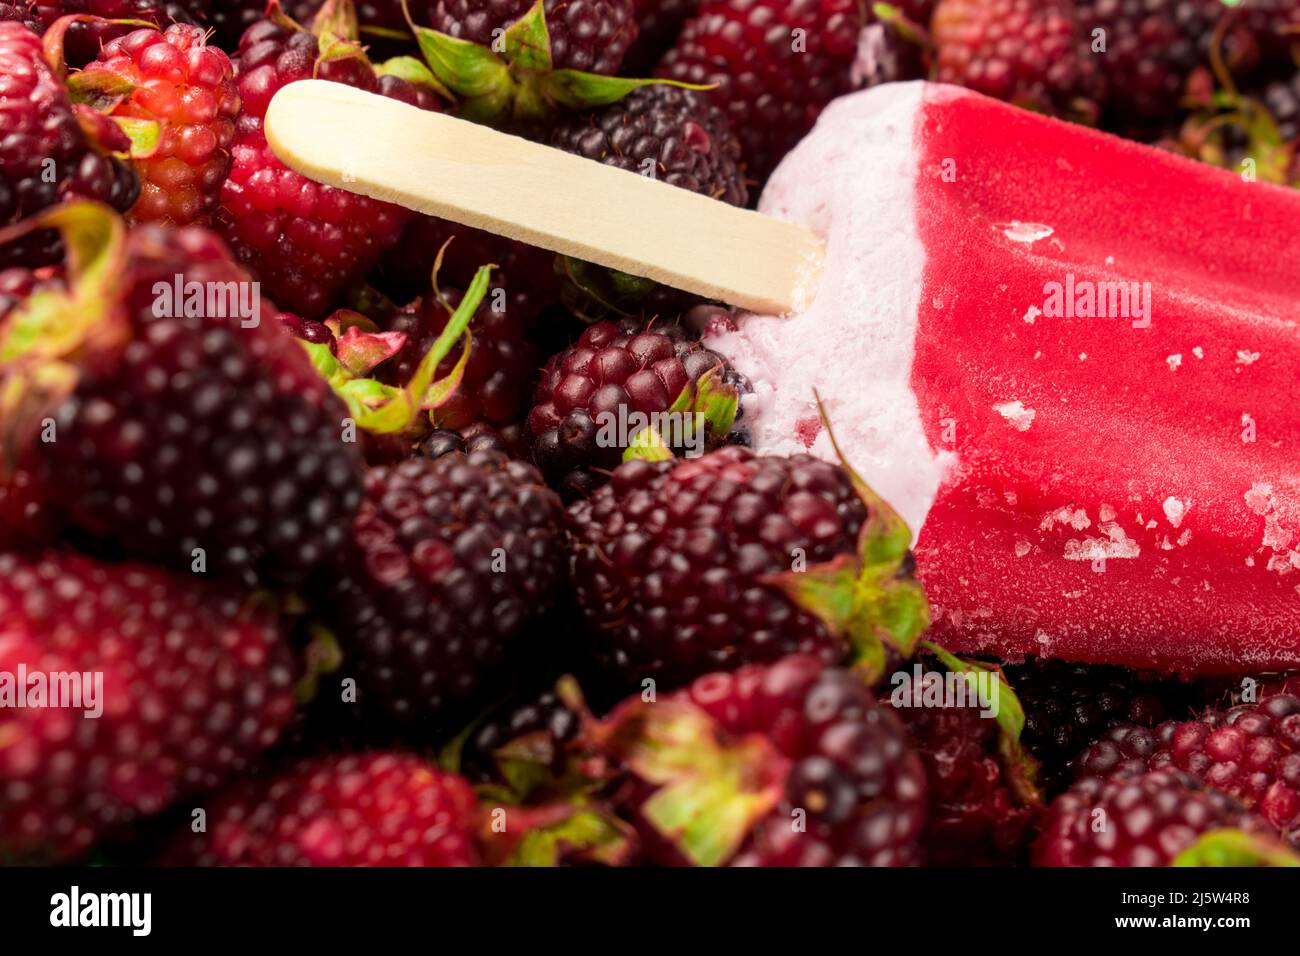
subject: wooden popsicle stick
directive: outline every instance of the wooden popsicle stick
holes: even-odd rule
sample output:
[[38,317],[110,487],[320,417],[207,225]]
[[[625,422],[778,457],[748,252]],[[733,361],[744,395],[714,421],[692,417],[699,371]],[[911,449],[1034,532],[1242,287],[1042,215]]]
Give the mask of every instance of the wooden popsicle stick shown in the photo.
[[579,258],[757,312],[783,314],[807,309],[819,286],[824,250],[821,240],[806,229],[717,201],[658,181],[465,121],[331,82],[305,79],[277,92],[266,113],[265,130],[268,142],[282,163],[314,180]]

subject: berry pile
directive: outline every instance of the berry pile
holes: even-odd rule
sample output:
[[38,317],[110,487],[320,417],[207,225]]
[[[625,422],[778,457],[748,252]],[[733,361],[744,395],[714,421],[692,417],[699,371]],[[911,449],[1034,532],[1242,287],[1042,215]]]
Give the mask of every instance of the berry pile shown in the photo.
[[[729,365],[719,340],[742,323],[721,303],[312,180],[279,161],[264,129],[270,100],[289,83],[314,77],[502,129],[563,151],[743,209],[834,98],[864,87],[930,77],[1229,167],[1255,159],[1260,178],[1300,186],[1300,1],[1283,0],[609,0],[12,0],[0,3],[0,862],[209,865],[1098,866],[1292,862],[1300,848],[1300,675],[1238,673],[1199,678],[1057,659],[959,660],[940,645],[902,518],[859,477],[833,435],[835,410],[811,406],[799,427],[829,434],[834,456],[757,454],[754,410],[786,398]],[[80,706],[15,705],[16,674],[88,676]],[[1267,513],[1266,541],[1291,548],[1289,517]],[[996,701],[948,696],[956,686],[996,686]]]

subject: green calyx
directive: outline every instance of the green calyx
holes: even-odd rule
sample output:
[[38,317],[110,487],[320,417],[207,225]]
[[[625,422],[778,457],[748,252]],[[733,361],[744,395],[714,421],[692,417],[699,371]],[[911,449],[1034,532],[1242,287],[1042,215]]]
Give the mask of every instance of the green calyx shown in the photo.
[[461,101],[461,115],[474,121],[496,125],[544,121],[560,110],[590,109],[614,103],[639,87],[659,83],[700,88],[671,81],[614,77],[567,69],[554,69],[550,40],[543,0],[537,0],[528,12],[499,34],[490,46],[476,44],[414,23],[404,1],[407,17],[426,63],[439,82]]
[[738,389],[724,381],[724,369],[717,365],[694,382],[688,382],[668,412],[669,417],[657,426],[653,421],[635,434],[623,457],[624,462],[636,459],[668,460],[674,457],[674,448],[697,449],[698,454],[717,446],[731,432],[740,399]]
[[0,231],[0,246],[39,229],[56,229],[62,234],[67,260],[67,289],[39,289],[0,322],[0,439],[6,468],[14,466],[42,419],[76,389],[83,361],[111,353],[123,345],[130,333],[129,321],[112,294],[112,285],[122,273],[126,254],[126,228],[123,219],[104,204],[82,201],[57,206],[16,226]]
[[940,661],[949,671],[960,674],[989,673],[997,683],[997,711],[995,718],[999,726],[999,753],[1010,787],[1023,806],[1043,806],[1044,800],[1037,784],[1039,765],[1023,746],[1021,738],[1025,723],[1025,712],[1000,666],[958,657],[931,641],[923,641],[920,646]]
[[642,816],[694,866],[715,866],[727,863],[744,843],[755,823],[778,806],[789,764],[761,734],[732,738],[708,714],[680,698],[667,698],[650,703],[636,698],[619,706],[606,720],[596,723],[589,733],[597,749],[656,788],[640,809]]
[[[492,266],[480,267],[460,303],[406,386],[390,386],[368,376],[372,370],[403,347],[405,337],[379,332],[357,313],[343,312],[332,317],[338,345],[337,357],[327,345],[298,340],[315,368],[345,404],[358,427],[375,434],[402,434],[411,431],[420,415],[433,412],[451,399],[462,380],[473,345],[469,324],[487,292]],[[463,338],[461,353],[451,372],[441,380],[433,379],[441,362]]]
[[635,831],[611,811],[597,803],[555,802],[533,807],[489,807],[482,842],[492,865],[512,867],[554,867],[562,865],[624,866],[631,863],[639,849]]
[[1230,828],[1222,828],[1205,833],[1174,859],[1172,865],[1178,867],[1300,867],[1300,855],[1273,838]]
[[794,603],[817,618],[832,633],[847,640],[852,648],[854,669],[872,685],[885,673],[889,649],[905,659],[914,655],[920,635],[930,626],[929,604],[921,584],[903,570],[910,549],[911,531],[896,511],[864,482],[847,460],[836,439],[825,410],[818,395],[818,410],[836,453],[867,510],[867,518],[859,532],[857,554],[840,556],[817,566],[799,567],[799,555],[792,555],[792,570],[766,577],[763,582],[781,589]]

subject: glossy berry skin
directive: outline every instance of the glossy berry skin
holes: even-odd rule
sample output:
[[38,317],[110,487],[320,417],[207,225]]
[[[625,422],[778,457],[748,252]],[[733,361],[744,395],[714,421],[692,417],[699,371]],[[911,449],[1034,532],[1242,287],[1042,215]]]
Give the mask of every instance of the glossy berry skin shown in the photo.
[[639,88],[614,104],[594,111],[563,118],[552,127],[549,144],[577,155],[643,175],[742,207],[749,200],[742,164],[741,147],[724,114],[702,93],[677,87],[655,85]]
[[347,665],[357,674],[361,710],[406,725],[435,720],[477,691],[500,663],[531,617],[549,605],[560,573],[562,505],[532,467],[489,450],[466,454],[452,453],[436,459],[414,458],[397,465],[372,468],[366,476],[366,493],[339,571],[326,583],[316,605],[341,643]]
[[86,69],[87,74],[105,73],[134,85],[134,91],[112,111],[114,116],[156,121],[163,124],[158,149],[151,157],[135,161],[141,180],[141,194],[129,216],[135,222],[165,222],[177,225],[209,224],[231,164],[231,153],[240,101],[230,60],[222,50],[206,43],[203,29],[197,26],[173,25],[164,32],[142,28],[110,43]]
[[[1007,865],[1020,862],[1033,835],[1032,827],[1037,810],[1017,796],[999,751],[1001,730],[995,718],[981,716],[979,705],[938,707],[895,707],[926,769],[929,820],[923,840],[927,864],[936,866]],[[943,672],[928,671],[941,679]]]
[[932,16],[931,29],[936,48],[936,79],[957,84],[1005,101],[1060,111],[1068,109],[1074,99],[1095,94],[1098,72],[1096,62],[1089,56],[1074,6],[1068,0],[941,0]]
[[[101,549],[146,558],[188,570],[199,565],[206,574],[237,578],[248,584],[297,585],[346,541],[349,522],[362,496],[358,446],[345,440],[346,409],[311,366],[304,351],[283,329],[271,303],[253,297],[248,279],[216,236],[196,226],[181,230],[152,226],[133,229],[128,240],[126,261],[110,304],[127,324],[127,341],[119,348],[85,361],[74,392],[50,411],[54,440],[27,439],[15,482],[27,481],[70,527]],[[261,306],[256,325],[248,328],[237,315],[188,315],[158,299],[157,285],[173,288],[178,274],[184,283],[232,285]]]
[[[921,862],[920,838],[926,819],[926,773],[904,730],[888,706],[879,706],[863,683],[847,671],[827,668],[815,657],[796,655],[773,664],[705,675],[681,692],[681,696],[711,715],[732,736],[756,734],[765,738],[787,763],[782,797],[778,805],[756,823],[730,865],[819,867],[843,865],[906,866]],[[796,811],[803,811],[804,829],[795,828]]]
[[1190,775],[1170,769],[1106,779],[1088,778],[1078,782],[1049,805],[1032,855],[1035,866],[1168,866],[1203,834],[1215,829],[1232,828],[1267,834],[1268,827],[1230,796],[1210,789]]
[[570,507],[571,577],[578,604],[585,615],[595,657],[608,672],[632,686],[649,677],[667,684],[681,684],[703,674],[776,659],[794,652],[812,653],[829,664],[844,658],[847,644],[763,578],[791,570],[794,561],[813,566],[856,551],[858,535],[868,513],[844,469],[807,456],[763,457],[733,445],[691,460],[676,462],[631,461],[620,466],[605,486]]
[[472,789],[463,778],[444,772],[424,759],[399,753],[371,752],[306,760],[260,778],[249,779],[216,796],[208,807],[207,833],[182,832],[164,858],[168,864],[210,866],[472,866],[481,863],[474,839],[479,816]]
[[1194,721],[1167,721],[1152,731],[1121,725],[1079,756],[1074,768],[1081,777],[1136,771],[1143,768],[1172,768],[1189,773],[1219,791],[1232,795],[1279,831],[1300,839],[1300,697],[1284,692],[1251,704],[1240,704],[1225,711],[1212,711]]
[[[46,62],[40,38],[18,22],[0,22],[0,229],[71,198],[95,199],[124,211],[135,202],[140,184],[130,165],[93,150],[77,119],[65,87]],[[58,237],[50,231],[40,231],[0,246],[0,266],[41,266],[57,259],[59,247]],[[105,126],[103,131],[113,138],[105,144],[116,150],[129,147],[124,136]]]
[[[636,38],[635,0],[545,0],[544,7],[554,67],[611,75],[617,73],[626,53]],[[438,0],[432,14],[430,26],[438,31],[485,46],[492,46],[494,30],[508,28],[534,5],[535,0]]]
[[553,756],[548,771],[561,773],[565,747],[579,735],[581,718],[564,703],[553,688],[544,691],[519,695],[494,710],[472,730],[461,751],[461,772],[475,784],[504,784],[508,782],[501,773],[497,760],[498,751],[525,738],[544,739]]
[[330,311],[348,285],[362,278],[398,240],[410,214],[400,207],[313,182],[281,164],[267,143],[263,128],[265,112],[276,91],[293,81],[316,77],[395,97],[426,109],[435,108],[433,93],[394,77],[379,78],[365,61],[351,57],[318,63],[319,45],[312,33],[291,31],[271,21],[260,21],[246,31],[235,59],[242,110],[237,126],[231,173],[223,187],[216,222],[239,259],[255,272],[277,304],[307,318],[318,318]]
[[[460,384],[450,398],[433,413],[438,427],[460,429],[479,423],[490,426],[505,426],[520,422],[526,412],[530,385],[539,363],[538,353],[519,317],[510,308],[508,297],[497,298],[491,290],[471,321],[472,347]],[[409,304],[385,323],[387,330],[407,335],[403,348],[376,371],[376,377],[389,384],[403,385],[409,381],[451,316],[446,306],[457,307],[462,294],[444,289],[445,304],[435,294],[426,295]],[[463,353],[460,343],[440,362],[435,379],[449,376]]]
[[741,143],[750,176],[762,181],[788,151],[807,133],[826,104],[850,89],[850,67],[855,57],[862,20],[857,0],[702,0],[697,16],[687,24],[656,70],[656,75],[687,82],[718,86],[708,96],[726,112]]
[[243,592],[139,564],[105,564],[53,550],[35,557],[0,556],[0,671],[12,674],[94,672],[102,674],[102,715],[91,719],[82,708],[34,707],[4,709],[0,735],[0,858],[51,862],[76,859],[102,834],[140,817],[159,812],[181,796],[208,789],[245,770],[252,757],[273,744],[294,713],[292,657],[270,606],[253,603]]
[[1163,720],[1189,715],[1193,702],[1194,689],[1178,680],[1148,678],[1127,668],[1075,664],[1054,660],[1033,660],[1005,668],[1005,673],[1025,709],[1026,723],[1020,739],[1041,764],[1040,783],[1052,794],[1072,781],[1069,764],[1079,752],[1102,736],[1113,724],[1124,722],[1152,728]]
[[688,383],[696,382],[715,368],[722,370],[724,381],[735,385],[740,379],[718,353],[706,348],[682,324],[631,318],[617,322],[605,321],[586,327],[576,343],[553,356],[543,368],[527,420],[534,458],[550,482],[571,500],[592,493],[620,463],[630,434],[610,443],[605,425],[637,412],[648,415],[669,410]]

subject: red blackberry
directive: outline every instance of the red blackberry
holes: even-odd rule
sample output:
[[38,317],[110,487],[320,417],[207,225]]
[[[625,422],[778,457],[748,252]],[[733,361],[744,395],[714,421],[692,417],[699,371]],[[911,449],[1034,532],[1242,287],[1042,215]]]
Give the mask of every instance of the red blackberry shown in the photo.
[[469,455],[453,454],[433,460],[418,457],[394,466],[370,469],[366,479],[367,494],[356,519],[350,544],[335,578],[326,584],[319,606],[343,647],[345,665],[357,674],[360,702],[368,713],[383,711],[402,725],[426,721],[473,694],[523,631],[530,617],[550,603],[559,572],[561,504],[532,467],[492,451],[480,451]]
[[[543,369],[528,419],[534,458],[550,482],[571,500],[592,492],[618,464],[633,437],[634,414],[645,416],[668,412],[686,388],[711,376],[733,399],[744,382],[720,355],[706,348],[680,324],[628,319],[618,322],[601,322],[586,328],[575,344],[552,357]],[[677,451],[699,439],[713,446],[727,439],[729,420],[721,432],[708,428],[704,435],[679,429]]]
[[[25,8],[24,20],[33,29],[42,34],[61,17],[74,14],[94,16],[109,20],[145,20],[162,29],[173,22],[193,23],[206,17],[209,0],[19,0],[18,7]],[[66,61],[73,66],[81,66],[93,60],[107,43],[132,31],[135,26],[101,22],[76,21],[69,25],[63,43]]]
[[[361,493],[359,452],[345,440],[345,410],[321,377],[217,237],[199,228],[139,227],[123,240],[123,224],[101,207],[78,205],[57,210],[86,260],[60,309],[60,336],[34,335],[0,372],[26,397],[20,413],[3,422],[17,466],[2,483],[36,489],[45,505],[97,545],[189,569],[267,583],[296,584],[342,545]],[[41,385],[40,368],[59,372],[61,388],[52,391]],[[10,324],[31,321],[21,310],[11,313]]]
[[[462,429],[479,422],[493,427],[520,423],[526,411],[529,387],[538,365],[538,355],[521,322],[509,306],[507,297],[489,293],[471,321],[472,346],[462,381],[451,398],[432,413],[436,428]],[[410,381],[422,359],[444,329],[461,295],[447,290],[444,300],[433,294],[425,295],[404,308],[384,324],[389,331],[405,334],[406,340],[401,350],[376,371],[377,379],[396,386]],[[461,354],[457,348],[441,362],[434,377],[441,379],[451,373]]]
[[749,174],[761,181],[810,128],[827,102],[850,90],[850,67],[855,57],[862,20],[857,0],[701,0],[699,14],[685,26],[675,46],[661,62],[655,74],[681,81],[718,87],[709,94],[727,114],[741,142]]
[[631,685],[650,677],[666,684],[682,684],[702,674],[775,659],[794,652],[809,652],[828,663],[844,660],[852,649],[868,669],[883,670],[886,650],[907,646],[927,619],[924,599],[904,566],[910,533],[885,505],[857,484],[847,469],[807,456],[761,457],[734,445],[692,460],[678,462],[635,460],[619,466],[606,486],[570,507],[571,575],[577,601],[586,616],[595,655],[607,671]]
[[641,174],[742,207],[749,200],[741,162],[741,148],[723,112],[711,104],[705,94],[683,88],[657,84],[636,89],[618,102],[598,110],[561,119],[551,130],[550,145],[586,158]]
[[[0,228],[32,216],[55,203],[77,197],[99,200],[124,211],[135,202],[140,185],[131,165],[111,157],[106,151],[130,148],[125,136],[106,123],[102,128],[111,141],[90,144],[60,77],[46,61],[40,37],[16,22],[0,22]],[[58,237],[53,232],[43,229],[0,247],[0,268],[11,265],[42,265],[58,258]]]
[[35,674],[47,682],[66,674],[102,674],[101,696],[83,708],[44,706],[6,707],[0,729],[0,859],[70,860],[85,851],[98,836],[139,816],[157,813],[181,796],[209,788],[243,769],[251,757],[274,743],[294,711],[292,658],[270,608],[231,590],[142,565],[102,564],[66,553],[50,552],[36,557],[0,556],[0,671],[11,676],[26,672],[29,691]]
[[245,781],[214,797],[210,805],[205,833],[181,832],[164,858],[168,864],[214,866],[470,866],[481,863],[476,841],[480,814],[469,784],[457,775],[445,773],[420,758],[397,753],[373,752],[305,760],[267,778]]
[[135,164],[142,181],[140,198],[129,213],[135,222],[167,222],[178,225],[209,224],[231,164],[231,150],[240,103],[231,64],[224,51],[207,44],[201,27],[175,24],[163,32],[143,28],[109,43],[77,79],[94,83],[103,77],[132,84],[131,92],[112,110],[111,115],[160,122],[162,126],[157,152]]
[[[634,0],[545,0],[544,5],[554,67],[611,75],[617,73],[624,57],[638,34]],[[495,31],[505,29],[529,11],[536,0],[438,0],[429,21],[416,20],[417,25],[430,26],[437,31],[484,46],[492,46]]]
[[437,108],[433,92],[392,76],[378,77],[364,56],[321,58],[317,36],[310,32],[295,31],[270,19],[252,25],[243,37],[235,62],[243,111],[238,121],[231,172],[223,187],[217,223],[240,260],[254,270],[278,304],[311,319],[328,312],[342,291],[367,273],[383,253],[396,243],[411,214],[402,208],[311,181],[281,164],[267,143],[263,129],[264,114],[275,92],[292,81],[313,77],[338,82],[385,95],[428,109]]
[[1252,704],[1240,704],[1223,711],[1212,711],[1192,721],[1166,721],[1153,731],[1121,725],[1080,755],[1074,767],[1081,777],[1133,772],[1143,768],[1173,768],[1190,773],[1218,791],[1230,794],[1300,846],[1300,696],[1279,693]]
[[648,853],[659,862],[746,866],[906,866],[921,862],[920,838],[927,819],[925,769],[893,712],[877,704],[867,687],[850,672],[827,668],[814,656],[798,655],[773,663],[702,676],[679,694],[648,704],[638,695],[618,707],[594,732],[598,747],[632,777],[623,804],[642,832]]
[[1195,688],[1178,680],[1149,677],[1125,668],[1075,664],[1053,660],[1034,660],[1005,668],[1007,677],[1025,709],[1026,720],[1022,740],[1028,749],[1041,763],[1040,782],[1050,794],[1066,786],[1071,779],[1068,763],[1113,725],[1121,721],[1151,728],[1167,718],[1180,718],[1190,713],[1195,701]]
[[939,81],[955,83],[1003,100],[1055,112],[1081,114],[1096,103],[1100,73],[1088,51],[1072,1],[1063,0],[940,0],[931,21],[936,63],[935,76]]
[[1078,782],[1053,802],[1044,817],[1041,834],[1034,847],[1034,864],[1041,866],[1167,866],[1209,832],[1226,828],[1266,836],[1269,827],[1229,796],[1208,788],[1194,777],[1169,769],[1133,776],[1123,776],[1105,780],[1093,777]]
[[[993,716],[982,716],[982,705],[974,698],[963,706],[926,706],[923,702],[926,689],[910,679],[907,687],[896,685],[891,700],[925,766],[930,819],[922,842],[928,865],[998,865],[1018,862],[1026,849],[1041,802],[1018,744]],[[916,664],[916,672],[923,681],[945,681],[945,670]],[[999,692],[999,706],[1012,706]]]

